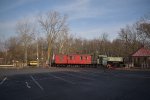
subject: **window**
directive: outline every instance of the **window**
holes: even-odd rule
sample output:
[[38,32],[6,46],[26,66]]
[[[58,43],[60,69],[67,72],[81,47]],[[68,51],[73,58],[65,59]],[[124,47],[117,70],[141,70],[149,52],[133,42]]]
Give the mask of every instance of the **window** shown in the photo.
[[83,58],[84,57],[80,56],[80,60],[83,60]]
[[73,56],[69,56],[69,59],[72,60],[73,60]]
[[87,58],[89,57],[85,56],[85,60],[89,59]]
[[61,57],[59,58],[61,63],[63,60],[63,56],[59,56]]

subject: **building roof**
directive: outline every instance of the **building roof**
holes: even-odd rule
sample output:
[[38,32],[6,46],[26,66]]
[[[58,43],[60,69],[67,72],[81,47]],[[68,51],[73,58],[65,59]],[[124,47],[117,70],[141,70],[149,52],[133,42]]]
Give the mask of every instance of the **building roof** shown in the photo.
[[131,55],[134,57],[141,57],[150,56],[150,50],[146,49],[143,47],[139,49],[134,53]]

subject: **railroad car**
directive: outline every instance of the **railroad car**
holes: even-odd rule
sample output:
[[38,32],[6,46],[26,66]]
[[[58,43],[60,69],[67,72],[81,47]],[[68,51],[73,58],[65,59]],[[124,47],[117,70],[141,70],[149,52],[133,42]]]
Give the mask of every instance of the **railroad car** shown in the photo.
[[92,55],[88,54],[71,54],[65,55],[61,54],[58,54],[54,55],[52,62],[53,62],[52,65],[55,66],[89,66],[93,65],[92,60]]
[[123,62],[123,58],[121,57],[108,57],[105,55],[101,55],[95,56],[88,54],[66,54],[68,55],[62,54],[57,54],[53,56],[52,61],[52,66],[56,66],[57,68],[57,66],[62,67],[60,66],[64,67],[71,66],[86,67],[94,67],[103,66],[107,66],[109,64],[114,65],[116,64],[120,66],[120,64],[124,63]]

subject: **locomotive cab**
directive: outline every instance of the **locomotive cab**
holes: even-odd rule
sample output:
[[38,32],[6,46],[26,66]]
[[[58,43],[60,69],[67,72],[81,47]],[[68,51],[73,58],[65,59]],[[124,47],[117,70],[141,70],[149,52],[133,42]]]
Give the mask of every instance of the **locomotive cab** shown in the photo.
[[106,55],[98,55],[97,60],[97,64],[104,66],[107,66],[107,60],[108,60]]

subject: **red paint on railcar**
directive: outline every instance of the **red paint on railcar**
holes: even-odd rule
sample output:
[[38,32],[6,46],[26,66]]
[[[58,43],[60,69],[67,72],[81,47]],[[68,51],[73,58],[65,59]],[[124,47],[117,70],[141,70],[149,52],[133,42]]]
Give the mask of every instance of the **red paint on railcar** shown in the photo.
[[67,60],[68,58],[67,57],[69,56],[65,55],[55,55],[54,60],[56,65],[57,64],[67,64],[68,61]]
[[75,54],[71,55],[68,55],[68,64],[91,64],[92,60],[91,59],[91,55],[83,54],[85,55],[81,54]]
[[55,55],[54,60],[55,60],[55,64],[91,64],[92,63],[92,59],[91,55],[85,54],[73,54],[65,55],[57,54],[59,55]]

